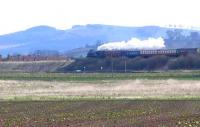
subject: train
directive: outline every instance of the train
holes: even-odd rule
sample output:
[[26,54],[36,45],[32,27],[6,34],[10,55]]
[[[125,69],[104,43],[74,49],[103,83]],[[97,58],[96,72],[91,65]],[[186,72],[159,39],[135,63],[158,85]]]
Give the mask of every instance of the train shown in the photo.
[[176,57],[183,55],[192,54],[200,54],[200,48],[182,48],[178,49],[166,49],[150,50],[98,50],[90,50],[87,55],[87,57],[92,58],[98,58],[115,57],[122,57],[133,58],[141,56],[142,57],[149,57],[158,55],[162,55]]

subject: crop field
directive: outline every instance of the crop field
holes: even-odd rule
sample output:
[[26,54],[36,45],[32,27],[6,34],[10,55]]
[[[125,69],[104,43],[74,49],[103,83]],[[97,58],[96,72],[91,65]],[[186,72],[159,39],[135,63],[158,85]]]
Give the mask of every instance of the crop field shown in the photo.
[[150,79],[154,80],[167,79],[194,80],[200,80],[200,71],[170,71],[168,72],[144,72],[124,73],[80,73],[23,73],[15,72],[9,73],[3,72],[5,73],[0,73],[0,80],[29,80],[27,81],[33,80],[52,81],[78,81],[82,82],[87,81],[96,81],[98,82],[104,80],[125,80],[144,79]]
[[0,73],[0,127],[53,127],[137,127],[196,127],[200,126],[200,71],[174,71],[172,72],[155,72],[141,73],[142,72],[133,73],[65,73]]
[[200,101],[162,101],[134,100],[88,100],[74,100],[69,101],[49,101],[39,102],[35,101],[15,102],[0,102],[0,126],[5,127],[64,127],[123,127],[182,127],[196,127],[200,126]]

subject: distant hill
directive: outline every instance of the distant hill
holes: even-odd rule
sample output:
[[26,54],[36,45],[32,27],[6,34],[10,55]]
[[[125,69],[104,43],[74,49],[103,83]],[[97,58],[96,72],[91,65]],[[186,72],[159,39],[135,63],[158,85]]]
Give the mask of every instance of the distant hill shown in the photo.
[[[166,38],[166,31],[170,30],[174,30],[174,28],[167,28],[156,26],[134,27],[110,26],[112,25],[101,25],[95,24],[93,25],[88,25],[82,26],[80,25],[74,26],[70,29],[64,30],[59,30],[52,27],[46,26],[39,26],[28,29],[24,31],[3,35],[0,36],[0,54],[4,55],[9,54],[19,53],[24,54],[31,52],[35,50],[56,50],[62,52],[68,52],[73,51],[72,53],[73,55],[74,49],[78,49],[82,47],[83,52],[87,51],[83,48],[86,45],[94,45],[98,42],[104,42],[102,43],[117,41],[121,41],[128,40],[134,37],[141,39],[146,39],[150,37],[155,37],[153,38],[161,37]],[[188,34],[193,30],[187,29],[183,29],[183,34]]]

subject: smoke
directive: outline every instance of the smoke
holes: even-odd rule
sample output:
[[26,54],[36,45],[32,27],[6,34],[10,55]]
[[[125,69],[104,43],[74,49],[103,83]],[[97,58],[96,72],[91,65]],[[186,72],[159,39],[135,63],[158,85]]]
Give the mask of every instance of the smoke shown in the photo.
[[136,38],[132,38],[132,39],[128,41],[116,42],[110,42],[102,45],[97,48],[97,50],[123,50],[140,49],[158,49],[165,48],[164,40],[161,36],[160,38],[149,38],[146,40],[141,40]]

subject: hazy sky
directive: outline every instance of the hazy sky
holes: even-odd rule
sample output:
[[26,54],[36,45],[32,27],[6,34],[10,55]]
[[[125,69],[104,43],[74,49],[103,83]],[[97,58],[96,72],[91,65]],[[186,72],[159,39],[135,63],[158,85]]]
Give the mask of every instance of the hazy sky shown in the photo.
[[27,28],[39,25],[47,25],[55,27],[61,29],[65,29],[77,24],[81,25],[88,24],[107,24],[127,26],[159,25],[162,26],[170,24],[182,25],[189,26],[200,26],[200,4],[199,0],[0,0],[0,34],[3,34],[17,31],[27,29]]

